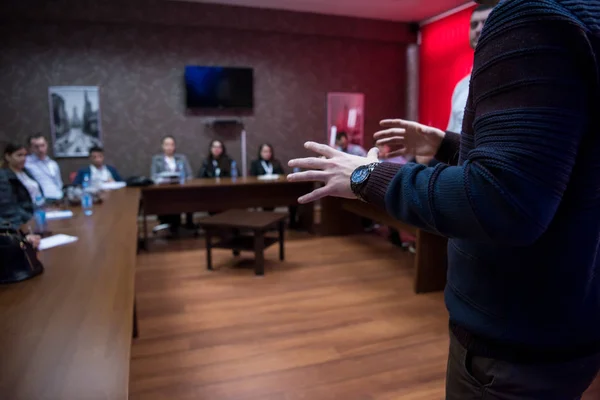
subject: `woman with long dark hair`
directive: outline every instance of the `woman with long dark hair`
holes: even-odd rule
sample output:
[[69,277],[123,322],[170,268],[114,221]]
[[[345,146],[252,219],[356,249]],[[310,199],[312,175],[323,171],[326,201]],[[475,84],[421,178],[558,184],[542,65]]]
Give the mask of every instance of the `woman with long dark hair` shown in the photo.
[[258,158],[252,161],[250,171],[250,176],[275,175],[280,175],[284,174],[284,170],[282,165],[279,160],[276,160],[273,147],[269,143],[265,143],[260,146],[258,152]]
[[[284,168],[279,160],[275,158],[275,152],[273,146],[268,143],[264,143],[259,146],[257,159],[252,161],[250,171],[250,176],[281,175],[285,174]],[[289,227],[295,229],[297,226],[297,206],[289,206]],[[263,211],[274,211],[274,208],[270,207],[264,207]]]
[[[27,151],[24,145],[9,143],[4,149],[2,161],[2,168],[0,168],[0,223],[9,225],[15,228],[17,228],[33,219],[34,201],[39,200],[43,200],[43,193],[39,184],[25,168],[25,160],[27,155]],[[39,245],[40,237],[36,235],[28,235],[26,239],[36,247]]]
[[198,175],[199,178],[211,178],[232,177],[232,169],[237,168],[234,160],[228,156],[225,145],[219,140],[214,139],[210,143],[207,157],[204,161]]

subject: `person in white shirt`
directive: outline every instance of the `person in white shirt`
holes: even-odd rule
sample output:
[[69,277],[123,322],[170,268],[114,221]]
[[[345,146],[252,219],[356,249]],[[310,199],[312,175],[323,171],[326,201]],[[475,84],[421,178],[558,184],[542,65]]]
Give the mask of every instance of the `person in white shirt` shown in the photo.
[[[462,129],[463,119],[469,91],[471,75],[469,72],[469,75],[459,81],[455,88],[452,96],[451,109],[451,113],[447,131],[461,133]],[[474,11],[471,16],[469,34],[470,44],[473,50],[475,50],[485,23],[493,9],[493,6],[479,5]]]
[[182,168],[186,179],[191,179],[193,176],[191,167],[187,158],[185,155],[176,153],[176,142],[174,136],[168,135],[163,138],[161,144],[162,150],[162,154],[158,154],[153,156],[151,164],[151,178],[155,180],[163,172],[179,172]]
[[[162,154],[158,154],[153,156],[151,164],[151,178],[156,181],[162,172],[183,172],[186,180],[193,179],[192,170],[186,155],[176,153],[176,142],[174,136],[168,135],[161,140]],[[181,221],[181,216],[177,214],[171,215],[162,215],[158,217],[161,224],[156,228],[168,227],[173,237],[177,237]],[[193,213],[186,213],[186,228],[195,231],[197,227],[193,220]]]
[[29,149],[31,154],[27,157],[25,166],[30,173],[40,185],[47,200],[59,200],[63,198],[63,183],[60,169],[57,163],[48,156],[48,144],[44,136],[40,134],[35,134],[28,139]]
[[117,170],[112,166],[104,164],[104,152],[102,148],[96,146],[89,149],[89,153],[91,164],[88,166],[81,168],[78,172],[72,184],[77,186],[82,185],[87,175],[91,186],[99,186],[104,183],[111,182],[119,182],[123,181]]
[[[451,110],[449,122],[446,130],[451,132],[462,133],[462,128],[464,115],[464,111],[466,106],[470,87],[471,73],[458,82],[454,90],[451,101]],[[469,31],[470,47],[475,50],[482,32],[485,23],[493,9],[493,6],[485,5],[480,5],[474,9],[471,17]],[[416,156],[416,162],[423,164],[433,166],[439,162],[431,157],[424,157]]]
[[337,133],[336,138],[336,145],[338,150],[348,154],[356,155],[357,156],[366,157],[367,153],[363,147],[359,145],[350,143],[347,133],[342,131]]

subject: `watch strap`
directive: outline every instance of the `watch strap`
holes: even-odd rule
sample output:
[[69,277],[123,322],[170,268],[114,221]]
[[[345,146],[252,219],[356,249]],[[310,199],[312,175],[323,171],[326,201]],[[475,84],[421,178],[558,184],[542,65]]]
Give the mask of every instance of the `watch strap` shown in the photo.
[[364,192],[366,188],[371,174],[376,167],[381,162],[374,162],[365,166],[368,170],[369,175],[361,183],[357,183],[351,182],[351,188],[355,196],[360,200],[366,202],[365,194]]

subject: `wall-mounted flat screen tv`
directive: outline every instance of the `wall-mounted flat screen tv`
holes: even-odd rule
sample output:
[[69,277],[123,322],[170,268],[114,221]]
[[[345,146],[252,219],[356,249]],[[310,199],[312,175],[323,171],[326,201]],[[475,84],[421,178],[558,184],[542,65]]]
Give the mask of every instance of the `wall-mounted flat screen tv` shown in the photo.
[[186,66],[185,71],[186,104],[188,108],[201,109],[252,109],[254,101],[253,85],[254,87],[253,69],[247,68],[213,67],[205,66]]

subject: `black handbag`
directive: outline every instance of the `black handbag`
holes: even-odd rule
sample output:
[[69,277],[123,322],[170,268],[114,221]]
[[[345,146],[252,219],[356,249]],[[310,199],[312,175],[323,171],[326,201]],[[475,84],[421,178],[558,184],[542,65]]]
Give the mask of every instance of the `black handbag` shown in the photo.
[[144,187],[149,186],[154,184],[154,181],[144,176],[133,176],[135,177],[131,177],[126,180],[126,185],[129,187]]
[[36,251],[30,243],[26,239],[25,235],[18,230],[12,228],[8,225],[0,225],[0,284],[5,284],[18,282],[32,278],[42,273],[44,269],[42,263],[38,260]]

